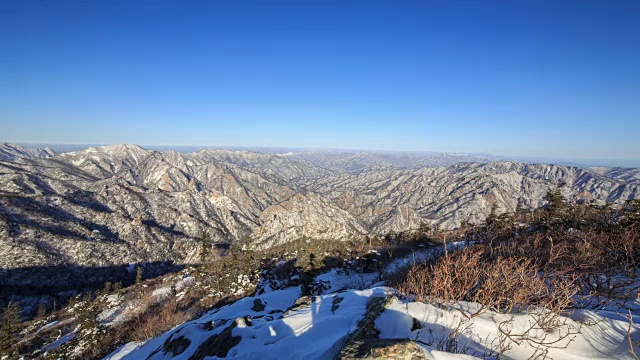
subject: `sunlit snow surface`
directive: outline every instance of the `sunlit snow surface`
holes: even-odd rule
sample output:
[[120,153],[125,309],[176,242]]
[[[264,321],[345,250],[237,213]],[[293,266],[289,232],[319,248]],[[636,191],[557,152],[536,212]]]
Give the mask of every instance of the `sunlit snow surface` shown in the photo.
[[[483,358],[492,352],[487,349],[499,345],[499,324],[509,324],[506,328],[513,334],[523,333],[533,321],[533,315],[525,313],[509,314],[499,314],[492,311],[487,311],[470,320],[466,319],[461,312],[454,309],[446,310],[426,303],[402,301],[395,299],[388,305],[386,310],[376,319],[376,328],[380,330],[380,339],[411,339],[428,344],[434,344],[430,348],[434,348],[440,339],[447,337],[454,329],[458,329],[461,335],[458,340],[459,347],[468,347],[467,352]],[[576,310],[566,318],[562,318],[564,325],[558,329],[549,332],[537,331],[532,332],[532,341],[520,341],[519,344],[511,343],[511,349],[505,352],[506,357],[514,359],[529,359],[537,351],[535,341],[548,343],[550,346],[543,348],[548,351],[547,358],[562,359],[633,359],[628,347],[627,336],[628,322],[622,315],[612,311],[602,311],[597,313],[587,310]],[[472,312],[477,309],[477,304],[460,302],[455,307],[468,309]],[[639,325],[633,327],[633,337],[638,338]],[[414,318],[420,323],[421,328],[415,329]],[[564,337],[568,328],[575,334]],[[561,336],[563,339],[555,343]]]
[[[219,333],[237,318],[248,315],[252,317],[251,325],[238,326],[233,331],[233,335],[242,337],[239,344],[232,348],[226,356],[231,359],[329,359],[337,355],[346,341],[349,334],[356,330],[358,322],[363,317],[370,297],[386,297],[385,288],[376,288],[360,291],[348,291],[316,297],[309,305],[289,312],[283,317],[284,312],[293,305],[300,296],[300,288],[289,288],[254,297],[247,297],[232,304],[211,312],[198,319],[179,326],[137,348],[122,348],[106,358],[110,360],[119,359],[187,359],[195,353],[199,344],[214,335]],[[166,354],[162,351],[163,345],[171,335],[174,339],[181,336],[191,340],[191,345],[183,352],[175,357],[170,353]],[[264,311],[251,310],[257,298],[265,305]],[[207,330],[207,324],[215,323],[213,330]],[[215,327],[216,323],[225,324]],[[337,296],[343,300],[337,301]]]
[[[241,338],[237,344],[229,349],[226,359],[333,359],[342,349],[350,334],[356,330],[358,322],[363,318],[370,298],[394,295],[396,290],[376,284],[379,274],[345,274],[335,270],[317,277],[328,285],[322,296],[315,297],[295,310],[289,310],[302,295],[298,287],[272,291],[259,296],[247,297],[227,306],[211,311],[200,318],[181,325],[145,343],[128,343],[104,359],[110,360],[147,359],[189,359],[203,342],[220,333],[238,318],[251,317],[250,324],[242,321],[232,331],[232,336]],[[522,333],[533,320],[533,315],[525,312],[510,315],[487,311],[469,321],[461,314],[460,309],[473,313],[478,304],[459,302],[446,309],[423,303],[394,298],[374,323],[381,339],[411,339],[421,344],[427,358],[438,360],[486,358],[495,358],[500,342],[500,323],[514,334]],[[571,335],[547,348],[547,358],[562,359],[633,359],[626,337],[629,323],[618,305],[600,311],[578,310],[568,313],[560,320],[565,324],[561,331],[573,329]],[[537,351],[535,344],[527,341],[512,344],[501,358],[528,359]],[[432,257],[432,249],[425,249],[392,262],[384,271],[391,272]],[[456,354],[443,351],[437,345],[457,328],[457,343],[464,354]],[[180,337],[190,340],[189,346],[176,356],[163,347],[168,340]],[[558,330],[547,332],[533,332],[534,339],[551,342],[559,336]],[[628,302],[624,305],[640,313],[640,303],[636,300]],[[634,325],[631,331],[633,339],[640,340],[640,326]],[[451,243],[451,249],[462,247],[464,243]],[[640,323],[640,317],[634,317],[634,323]],[[264,306],[255,307],[257,302]]]

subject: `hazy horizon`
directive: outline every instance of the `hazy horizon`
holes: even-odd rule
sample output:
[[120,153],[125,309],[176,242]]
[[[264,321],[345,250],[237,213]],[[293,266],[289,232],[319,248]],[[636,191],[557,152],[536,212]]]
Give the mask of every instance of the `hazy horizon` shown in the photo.
[[[497,154],[466,152],[452,152],[432,150],[425,151],[419,150],[392,150],[370,149],[324,148],[250,146],[228,146],[206,145],[165,145],[133,144],[149,150],[162,151],[172,150],[183,153],[190,153],[205,149],[217,149],[244,150],[280,154],[288,152],[311,152],[316,151],[325,152],[350,153],[365,152],[385,154],[412,154],[416,155],[425,154],[446,154],[467,155],[487,158],[493,161],[516,161],[528,163],[556,164],[581,167],[607,167],[640,168],[640,160],[632,159],[599,159],[577,158],[547,157],[541,157],[529,155],[511,156]],[[46,143],[28,143],[22,142],[0,141],[1,142],[15,144],[30,148],[40,148],[49,147],[57,152],[66,152],[79,151],[90,147],[115,145],[124,143],[102,144],[68,144]]]

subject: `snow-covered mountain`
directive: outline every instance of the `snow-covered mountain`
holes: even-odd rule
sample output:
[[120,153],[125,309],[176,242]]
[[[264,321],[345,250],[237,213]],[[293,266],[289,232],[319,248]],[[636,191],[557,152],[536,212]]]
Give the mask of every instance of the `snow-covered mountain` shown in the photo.
[[1,280],[4,285],[28,285],[32,282],[53,284],[68,281],[69,272],[45,272],[34,279],[26,274],[33,267],[63,267],[77,265],[89,268],[119,266],[142,262],[196,263],[202,235],[207,232],[215,245],[227,247],[234,244],[257,249],[297,240],[350,239],[417,228],[422,222],[446,229],[457,228],[463,221],[482,222],[494,203],[501,212],[514,210],[518,201],[531,208],[543,206],[545,191],[562,183],[568,184],[563,191],[570,201],[621,202],[638,197],[640,181],[636,170],[594,169],[513,162],[457,162],[469,158],[461,155],[449,166],[419,167],[429,161],[361,154],[356,159],[382,158],[387,162],[354,160],[352,156],[329,154],[270,154],[245,151],[205,150],[190,154],[167,151],[161,152],[144,149],[136,145],[114,145],[86,149],[45,158],[22,158],[18,161],[0,161],[0,266],[5,274]]
[[343,172],[356,173],[378,168],[409,169],[414,169],[427,167],[450,166],[462,162],[481,162],[496,161],[500,159],[496,156],[458,153],[430,152],[409,152],[355,151],[304,151],[290,152],[283,154],[289,158],[308,162],[318,167],[333,170],[339,172]]
[[14,144],[4,143],[0,143],[0,160],[13,161],[19,159],[47,158],[55,155],[55,152],[51,148],[47,147],[43,149],[37,149],[29,148]]

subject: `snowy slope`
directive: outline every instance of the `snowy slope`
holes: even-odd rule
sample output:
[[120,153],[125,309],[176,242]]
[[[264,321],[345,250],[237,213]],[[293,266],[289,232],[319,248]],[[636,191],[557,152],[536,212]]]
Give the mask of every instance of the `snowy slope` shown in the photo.
[[[535,320],[532,314],[523,313],[515,314],[499,314],[492,311],[488,311],[470,320],[466,318],[457,310],[445,310],[425,303],[401,301],[394,299],[376,321],[376,326],[380,331],[380,339],[413,339],[422,343],[435,345],[457,329],[460,334],[457,345],[461,348],[467,347],[466,352],[477,356],[495,358],[495,353],[500,343],[500,335],[499,326],[515,335],[524,333]],[[587,310],[577,310],[561,321],[565,324],[553,332],[534,331],[531,341],[524,340],[517,343],[507,340],[506,344],[512,348],[503,354],[512,359],[532,359],[543,351],[547,351],[547,357],[555,359],[634,359],[629,350],[627,338],[628,321],[614,311],[597,313]],[[460,303],[460,307],[474,307],[475,304]],[[415,330],[414,319],[421,324],[421,328]],[[634,325],[633,331],[636,338],[639,327]],[[538,342],[544,342],[549,346],[538,346]],[[568,333],[573,335],[564,337]]]
[[[370,298],[387,296],[383,288],[374,288],[362,291],[350,291],[320,296],[315,298],[306,306],[289,310],[300,296],[299,288],[289,288],[254,297],[248,297],[176,328],[150,341],[138,348],[126,345],[105,359],[111,360],[120,359],[191,359],[217,354],[214,350],[207,352],[202,349],[217,339],[221,342],[238,343],[225,354],[228,359],[251,359],[259,357],[263,359],[324,359],[333,358],[341,349],[350,334],[356,329],[358,322],[364,314]],[[187,339],[188,344],[185,348],[172,352],[166,350],[173,348],[169,344],[181,341],[176,339]],[[230,338],[223,335],[227,329],[232,329]]]
[[[371,285],[376,279],[375,274],[356,274],[349,283],[349,276],[335,272],[320,275],[318,279],[330,283],[326,294],[313,297],[302,297],[299,287],[273,291],[259,296],[248,297],[206,314],[200,318],[177,327],[145,343],[127,343],[104,360],[151,359],[213,359],[217,358],[240,359],[333,359],[340,354],[351,335],[364,325],[360,322],[372,310],[368,307],[374,298],[387,298],[382,312],[375,315],[375,326],[379,339],[413,344],[422,350],[425,359],[454,359],[497,358],[500,352],[502,358],[527,359],[542,355],[555,359],[634,359],[628,348],[627,334],[629,323],[619,308],[605,311],[576,310],[559,319],[560,326],[548,332],[537,329],[530,331],[528,339],[521,336],[534,323],[538,312],[533,309],[513,314],[503,314],[487,311],[471,319],[462,314],[473,312],[477,304],[461,302],[446,308],[399,298],[393,288],[376,286],[363,290],[337,290],[349,285]],[[633,325],[631,329],[632,339],[640,338],[639,326]],[[640,302],[627,302],[627,307],[640,310]],[[640,318],[634,318],[634,322],[640,322]],[[510,340],[504,333],[512,335]]]

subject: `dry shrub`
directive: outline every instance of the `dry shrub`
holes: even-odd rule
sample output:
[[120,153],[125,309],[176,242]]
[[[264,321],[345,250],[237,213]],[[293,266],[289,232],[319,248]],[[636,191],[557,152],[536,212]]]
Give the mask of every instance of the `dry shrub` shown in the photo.
[[531,259],[540,265],[540,270],[548,274],[560,273],[571,277],[579,289],[580,294],[588,298],[629,299],[637,295],[638,288],[637,273],[640,268],[640,231],[636,225],[612,230],[604,228],[592,227],[579,230],[569,229],[562,227],[551,229],[545,232],[525,234],[498,245],[493,250],[498,256],[507,257],[517,257]]
[[536,271],[537,265],[530,259],[526,259],[506,258],[500,257],[493,261],[489,262],[483,270],[480,288],[471,301],[476,302],[503,312],[510,312],[516,306],[537,303],[542,299],[549,296],[549,289],[545,283],[545,279],[538,275]]
[[404,278],[397,286],[402,293],[414,296],[416,300],[439,304],[446,304],[458,301],[478,302],[482,306],[479,311],[468,316],[475,316],[487,309],[492,309],[499,312],[508,313],[515,309],[519,310],[523,307],[535,306],[559,313],[571,305],[571,300],[576,291],[572,281],[567,281],[565,274],[558,273],[541,275],[538,270],[539,265],[532,259],[509,257],[488,257],[485,247],[479,246],[447,254],[431,265],[417,265],[410,268]]
[[191,318],[188,313],[180,310],[178,304],[174,299],[164,304],[150,308],[145,311],[138,313],[133,322],[130,334],[131,339],[137,341],[143,341],[156,336],[172,328],[177,325],[187,321]]
[[629,226],[616,233],[600,234],[600,241],[598,244],[602,249],[606,251],[606,256],[604,260],[608,262],[612,265],[614,264],[618,266],[630,276],[635,276],[636,271],[640,266],[640,229],[636,226]]
[[467,300],[472,297],[471,292],[475,290],[481,279],[482,256],[482,252],[471,249],[463,249],[454,255],[448,254],[442,257],[433,265],[417,265],[410,267],[405,278],[398,285],[398,289],[403,293],[413,295],[417,301],[422,301],[426,302],[432,299],[438,299],[446,301]]
[[640,233],[637,228],[632,226],[617,232],[600,232],[592,231],[579,234],[581,242],[576,248],[575,257],[582,262],[562,264],[579,275],[579,283],[584,295],[610,299],[617,299],[624,300],[637,297],[638,285],[637,273],[640,267]]

